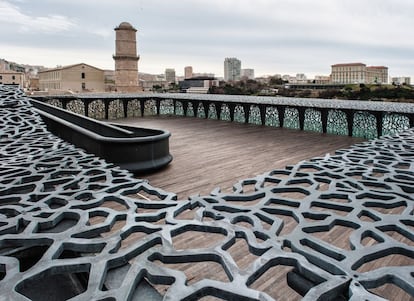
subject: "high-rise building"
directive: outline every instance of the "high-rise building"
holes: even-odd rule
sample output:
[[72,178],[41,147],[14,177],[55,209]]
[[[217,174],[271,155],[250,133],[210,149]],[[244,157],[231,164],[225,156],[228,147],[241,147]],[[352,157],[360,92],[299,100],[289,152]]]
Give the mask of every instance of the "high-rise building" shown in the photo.
[[193,77],[193,70],[192,66],[186,66],[184,69],[185,79],[189,79]]
[[176,76],[175,69],[170,68],[166,68],[168,69],[165,69],[165,78],[167,83],[175,83],[176,81]]
[[225,58],[224,65],[224,80],[227,81],[236,81],[240,80],[241,76],[241,62],[239,59],[235,58]]
[[139,56],[137,56],[136,35],[136,29],[132,25],[127,22],[122,22],[119,26],[115,28],[116,36],[116,42],[115,40],[116,48],[115,55],[112,57],[115,61],[115,89],[119,92],[136,92],[142,90],[139,88],[138,71],[138,64]]

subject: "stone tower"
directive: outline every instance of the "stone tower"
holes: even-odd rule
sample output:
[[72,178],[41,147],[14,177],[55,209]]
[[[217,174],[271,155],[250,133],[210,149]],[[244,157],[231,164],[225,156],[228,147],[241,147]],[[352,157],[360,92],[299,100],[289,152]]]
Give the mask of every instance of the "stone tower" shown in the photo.
[[132,25],[127,22],[122,22],[119,26],[115,28],[116,36],[116,42],[115,40],[116,48],[115,55],[112,57],[115,61],[115,85],[117,92],[121,92],[125,93],[132,92],[136,92],[140,91],[138,77],[138,64],[139,56],[137,56],[136,37],[136,29]]

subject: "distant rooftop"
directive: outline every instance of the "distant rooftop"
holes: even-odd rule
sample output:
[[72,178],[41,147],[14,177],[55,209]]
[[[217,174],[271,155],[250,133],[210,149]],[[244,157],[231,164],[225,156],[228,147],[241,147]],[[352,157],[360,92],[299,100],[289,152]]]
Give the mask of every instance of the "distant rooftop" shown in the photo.
[[366,64],[360,63],[343,63],[339,64],[335,64],[331,66],[333,67],[349,66],[366,66]]

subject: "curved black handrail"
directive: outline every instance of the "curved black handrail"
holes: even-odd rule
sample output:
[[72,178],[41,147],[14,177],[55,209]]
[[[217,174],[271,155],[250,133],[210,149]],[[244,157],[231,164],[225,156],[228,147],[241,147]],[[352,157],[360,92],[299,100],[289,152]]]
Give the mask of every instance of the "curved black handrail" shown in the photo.
[[153,129],[140,128],[106,123],[68,111],[31,99],[32,104],[40,115],[50,131],[61,138],[102,158],[134,173],[140,173],[147,172],[159,169],[167,165],[172,161],[172,157],[169,151],[169,138],[171,135],[168,131]]

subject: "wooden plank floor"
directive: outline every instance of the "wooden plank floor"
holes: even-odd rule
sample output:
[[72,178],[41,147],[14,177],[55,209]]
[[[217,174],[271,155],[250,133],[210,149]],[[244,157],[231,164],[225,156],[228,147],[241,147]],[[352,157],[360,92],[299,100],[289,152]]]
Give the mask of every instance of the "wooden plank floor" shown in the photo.
[[[276,169],[282,169],[286,166],[329,153],[333,154],[337,150],[364,140],[362,139],[285,129],[194,118],[172,117],[154,117],[119,119],[116,123],[167,130],[171,132],[170,151],[174,158],[171,164],[166,168],[151,174],[140,175],[141,178],[148,179],[151,185],[177,194],[179,199],[183,200],[194,194],[208,195],[215,187],[221,187],[223,191],[231,191],[233,186],[237,181],[251,177]],[[291,267],[277,266],[266,272],[251,287],[265,292],[277,300],[301,300],[300,296],[287,285],[286,276]],[[171,264],[156,263],[157,264],[177,269],[185,273],[190,284],[205,278],[223,281],[229,281],[220,265],[210,262]],[[206,244],[213,244],[222,239],[219,235],[190,232],[174,237],[174,246],[178,249],[202,248]],[[228,251],[240,268],[247,268],[257,257],[249,252],[247,245],[243,239],[238,239]],[[351,229],[343,227],[335,227],[331,231],[314,234],[319,238],[346,250],[350,247],[343,244],[348,241],[342,238],[350,236]],[[412,259],[397,255],[391,255],[386,258],[372,262],[359,268],[360,272],[376,269],[385,265],[413,265]],[[387,284],[371,291],[390,300],[414,300],[404,291],[393,285]],[[285,220],[285,226],[281,234],[287,234],[297,225],[293,218],[285,216],[278,216]],[[414,243],[396,233],[390,233],[390,236],[409,245]],[[195,213],[188,210],[176,218],[191,219]],[[159,292],[163,294],[169,286],[155,285]],[[372,239],[365,239],[363,243],[367,246],[376,242]],[[202,298],[203,301],[219,299],[210,296]],[[244,226],[249,227],[249,224],[243,222]]]
[[137,118],[119,119],[115,122],[141,127],[147,127],[167,130],[171,132],[170,143],[170,151],[174,158],[168,167],[155,173],[141,175],[141,177],[149,180],[151,185],[177,194],[181,200],[195,194],[208,195],[215,187],[221,187],[223,191],[230,191],[233,185],[239,180],[255,176],[271,170],[283,168],[287,165],[295,164],[302,160],[308,159],[318,156],[323,156],[327,153],[333,154],[335,150],[347,147],[363,140],[359,138],[354,138],[270,127],[185,117],[147,117]]

